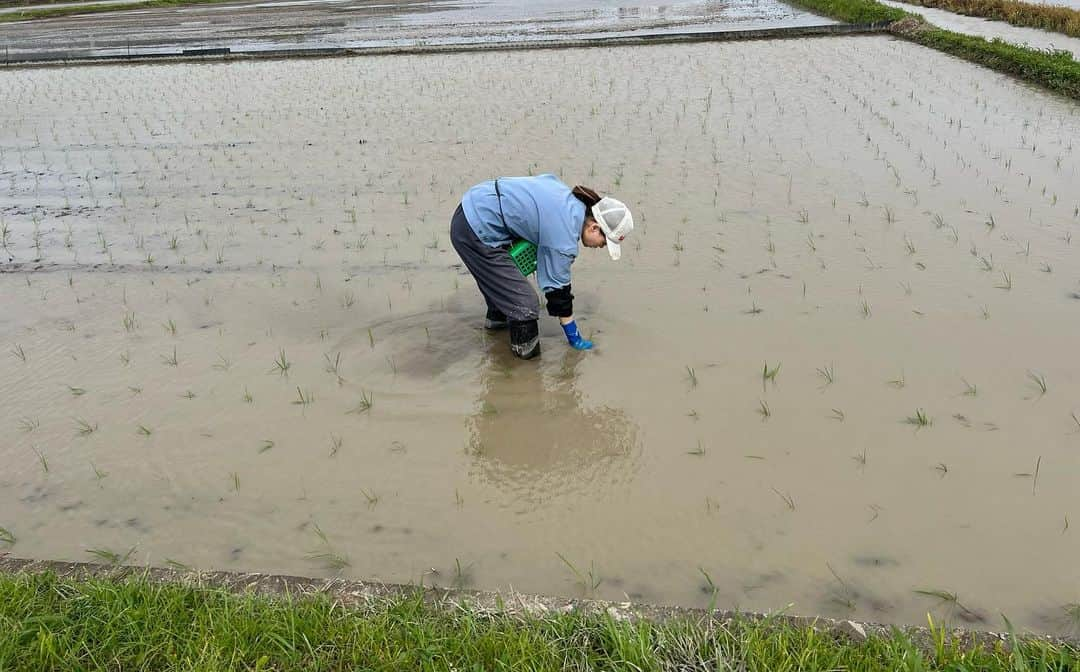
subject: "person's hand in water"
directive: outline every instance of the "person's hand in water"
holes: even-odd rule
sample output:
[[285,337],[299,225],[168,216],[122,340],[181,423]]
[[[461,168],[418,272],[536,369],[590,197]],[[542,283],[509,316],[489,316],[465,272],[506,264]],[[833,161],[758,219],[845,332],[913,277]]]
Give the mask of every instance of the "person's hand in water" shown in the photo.
[[572,318],[570,321],[562,324],[563,330],[567,338],[569,344],[574,348],[578,350],[589,350],[593,348],[593,342],[582,337],[579,332],[575,321]]

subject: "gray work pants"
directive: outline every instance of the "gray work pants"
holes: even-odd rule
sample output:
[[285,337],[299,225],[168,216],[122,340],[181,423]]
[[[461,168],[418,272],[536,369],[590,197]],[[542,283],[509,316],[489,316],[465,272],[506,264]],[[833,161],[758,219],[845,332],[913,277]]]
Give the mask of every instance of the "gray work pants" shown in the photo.
[[485,299],[489,310],[496,309],[512,322],[534,321],[539,318],[539,301],[534,289],[516,267],[506,249],[489,247],[480,240],[469,224],[459,204],[451,220],[450,235],[451,243],[474,278]]

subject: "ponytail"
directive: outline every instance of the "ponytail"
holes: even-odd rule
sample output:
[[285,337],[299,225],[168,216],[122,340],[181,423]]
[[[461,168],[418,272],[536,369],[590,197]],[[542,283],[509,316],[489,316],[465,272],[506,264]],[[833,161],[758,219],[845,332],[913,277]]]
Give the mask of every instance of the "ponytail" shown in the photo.
[[601,199],[600,195],[590,188],[578,185],[573,187],[572,194],[585,205],[587,214],[595,204],[596,205]]

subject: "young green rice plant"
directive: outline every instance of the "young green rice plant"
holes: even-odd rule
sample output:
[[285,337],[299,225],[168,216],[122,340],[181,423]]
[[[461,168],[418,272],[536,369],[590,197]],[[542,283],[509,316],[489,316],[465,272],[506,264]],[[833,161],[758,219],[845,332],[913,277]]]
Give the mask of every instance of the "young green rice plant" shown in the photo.
[[913,255],[917,252],[917,248],[905,233],[904,238],[905,249],[907,250],[908,255]]
[[896,218],[895,213],[890,206],[883,206],[883,212],[885,220],[890,225],[896,223]]
[[328,570],[338,572],[351,565],[348,557],[335,551],[328,547],[322,550],[308,552],[306,556],[308,560],[318,563]]
[[887,381],[887,384],[897,389],[901,389],[905,387],[906,383],[905,375],[902,371],[898,378]]
[[851,457],[857,464],[861,468],[865,468],[867,464],[868,450],[869,449],[863,448],[863,450]]
[[17,423],[20,430],[27,433],[31,432],[40,427],[40,421],[36,419],[28,417],[23,417]]
[[823,387],[826,387],[833,384],[835,378],[834,373],[834,368],[832,364],[830,364],[817,369],[816,368],[817,373],[824,380]]
[[74,396],[82,396],[86,394],[86,389],[80,387],[68,386],[69,392]]
[[1080,432],[1080,417],[1078,417],[1076,412],[1071,412],[1071,417],[1074,422],[1077,426],[1077,430],[1072,433],[1076,433]]
[[152,430],[144,425],[140,424],[137,427],[136,433],[141,436],[148,437],[152,435]]
[[16,344],[11,348],[10,352],[12,356],[24,363],[27,361],[27,356],[25,351],[20,344]]
[[162,325],[165,332],[174,337],[177,335],[177,327],[174,321],[170,318],[164,323]]
[[950,610],[956,611],[963,620],[970,622],[983,622],[985,617],[963,605],[959,600],[956,593],[938,589],[917,589],[913,592],[917,594],[938,599],[939,605],[947,605]]
[[965,387],[963,395],[972,397],[977,396],[977,386],[968,382],[965,378],[961,377],[961,379]]
[[9,546],[13,546],[17,540],[13,533],[9,530],[1,526],[0,527],[0,542]]
[[913,425],[918,428],[929,427],[932,423],[932,419],[928,417],[924,410],[921,408],[917,408],[914,414],[905,418],[905,423]]
[[193,391],[189,389],[184,393],[179,396],[186,399],[191,400],[195,399],[197,395]]
[[338,351],[332,359],[328,353],[324,353],[324,359],[326,363],[325,368],[326,372],[340,377],[339,371],[340,367],[341,353]]
[[707,453],[701,441],[698,439],[696,449],[687,452],[688,455],[699,456],[703,456]]
[[266,439],[262,440],[258,449],[258,454],[262,454],[270,450],[275,446],[275,442],[273,440]]
[[195,568],[191,566],[170,558],[165,558],[164,564],[167,568],[182,572],[193,572]]
[[212,365],[212,369],[219,371],[227,371],[231,366],[231,361],[219,353],[218,354],[218,361]]
[[1005,271],[1001,271],[1001,282],[994,287],[1005,290],[1011,290],[1013,285],[1012,286],[1012,281],[1011,274]]
[[297,385],[297,390],[298,398],[291,403],[294,405],[298,405],[306,407],[313,403],[315,399],[313,394],[310,390],[304,391]]
[[239,476],[237,472],[230,472],[230,481],[232,485],[234,493],[240,491],[240,480]]
[[89,549],[85,552],[98,560],[106,564],[116,566],[121,565],[128,561],[134,553],[137,548],[133,546],[122,555],[109,549],[103,548],[95,548]]
[[843,422],[845,419],[845,413],[841,409],[833,408],[831,410],[832,415],[830,417],[838,421]]
[[329,453],[330,457],[334,457],[339,452],[343,445],[343,437],[336,435],[331,435],[330,446],[330,451]]
[[343,293],[341,302],[344,309],[349,309],[354,305],[356,298],[354,292],[347,290]]
[[370,326],[368,329],[369,343],[371,348],[374,349],[375,345],[375,341],[372,328]]
[[698,381],[695,370],[691,367],[687,365],[686,367],[687,375],[687,379],[689,383],[691,388],[698,386]]
[[162,355],[161,359],[163,363],[170,366],[177,367],[178,365],[177,351],[175,346],[172,351],[171,355]]
[[38,458],[39,464],[41,466],[43,473],[47,474],[49,471],[49,466],[48,461],[44,455],[35,447],[31,446],[31,448],[34,452]]
[[770,368],[766,360],[763,366],[762,375],[762,380],[763,392],[765,389],[767,382],[771,382],[775,387],[777,376],[783,364],[779,363],[774,367]]
[[369,411],[373,405],[373,393],[365,390],[361,390],[361,397],[356,407],[349,411],[349,413],[353,413],[360,414]]
[[862,314],[864,319],[868,318],[872,315],[870,305],[867,299],[863,298],[860,302],[860,310]]
[[291,363],[288,359],[284,348],[282,348],[273,363],[273,366],[270,371],[272,373],[277,373],[282,376],[286,376],[291,367]]
[[555,552],[559,559],[569,568],[576,578],[578,584],[586,595],[593,594],[603,581],[590,561],[590,567],[587,573],[583,573],[561,553]]
[[125,313],[122,322],[124,328],[127,333],[132,333],[138,329],[138,323],[136,319],[136,315],[133,311],[129,313]]
[[759,407],[757,411],[761,416],[763,421],[769,419],[771,416],[771,410],[767,402],[762,399],[759,399]]
[[794,511],[796,510],[795,500],[792,498],[790,494],[782,492],[777,489],[773,487],[771,489],[777,496],[781,498],[789,510]]
[[1045,395],[1048,389],[1045,377],[1043,374],[1038,374],[1030,370],[1027,372],[1028,378],[1032,383],[1039,397]]
[[98,427],[97,423],[93,424],[82,418],[75,418],[77,436],[86,437],[97,431]]
[[1041,454],[1037,459],[1037,460],[1033,474],[1032,489],[1032,495],[1035,496],[1041,465]]
[[372,492],[369,493],[366,489],[360,488],[359,491],[363,497],[364,497],[369,508],[374,508],[379,503],[380,499],[379,495]]
[[244,393],[242,396],[242,400],[246,403],[250,404],[254,402],[253,396],[245,385]]

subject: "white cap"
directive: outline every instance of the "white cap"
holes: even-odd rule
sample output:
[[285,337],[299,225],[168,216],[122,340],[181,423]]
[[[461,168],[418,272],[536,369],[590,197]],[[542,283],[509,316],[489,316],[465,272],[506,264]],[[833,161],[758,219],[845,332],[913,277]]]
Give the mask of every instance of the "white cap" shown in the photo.
[[591,209],[591,213],[607,239],[606,247],[612,260],[618,260],[621,255],[621,248],[620,244],[633,229],[633,219],[628,207],[620,201],[611,197],[602,197]]

